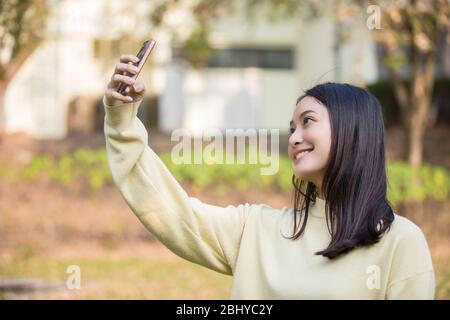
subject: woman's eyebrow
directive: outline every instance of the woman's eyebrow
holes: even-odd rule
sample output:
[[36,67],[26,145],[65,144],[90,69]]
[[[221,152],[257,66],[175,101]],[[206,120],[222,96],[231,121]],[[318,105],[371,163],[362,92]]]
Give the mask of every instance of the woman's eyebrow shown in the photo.
[[[299,115],[298,119],[299,119],[303,118],[301,117],[308,113],[311,112],[313,112],[317,114],[318,113],[313,110],[305,110],[307,111],[304,111]],[[290,122],[290,126],[291,126],[295,123],[294,122],[292,119]]]

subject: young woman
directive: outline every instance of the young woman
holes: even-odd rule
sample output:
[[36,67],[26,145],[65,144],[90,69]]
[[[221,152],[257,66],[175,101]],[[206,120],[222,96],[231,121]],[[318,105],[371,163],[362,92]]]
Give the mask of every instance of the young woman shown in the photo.
[[[433,299],[435,287],[434,271],[427,243],[421,230],[409,220],[394,213],[386,198],[384,127],[380,105],[374,96],[362,89],[346,84],[327,83],[315,86],[298,99],[292,118],[288,154],[293,164],[294,208],[285,207],[276,209],[264,204],[245,204],[223,207],[206,204],[186,193],[147,143],[147,131],[136,115],[145,90],[142,83],[134,83],[124,72],[134,73],[136,69],[128,63],[134,61],[134,56],[125,54],[117,65],[103,100],[105,107],[105,132],[109,163],[114,181],[132,210],[151,233],[178,256],[216,271],[233,276],[231,299]],[[128,95],[121,95],[115,91],[120,83],[133,85]]]

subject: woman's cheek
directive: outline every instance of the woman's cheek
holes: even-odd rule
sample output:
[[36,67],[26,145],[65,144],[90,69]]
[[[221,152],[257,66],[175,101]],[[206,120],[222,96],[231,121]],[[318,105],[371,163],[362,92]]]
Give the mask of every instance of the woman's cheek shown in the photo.
[[310,159],[311,163],[309,164],[313,165],[315,170],[322,170],[325,165],[327,161],[328,153],[327,146],[327,142],[325,138],[323,137],[318,133],[318,134],[313,136],[312,133],[310,138],[311,139],[306,141],[308,141],[314,146],[314,150],[312,151]]
[[305,132],[303,136],[305,142],[308,146],[311,145],[316,149],[316,147],[322,143],[321,138],[320,131],[319,131],[315,129],[310,129],[306,131]]

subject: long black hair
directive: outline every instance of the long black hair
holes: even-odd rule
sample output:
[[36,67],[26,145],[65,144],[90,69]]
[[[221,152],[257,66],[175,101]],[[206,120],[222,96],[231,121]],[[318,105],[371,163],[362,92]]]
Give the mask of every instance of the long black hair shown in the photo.
[[[394,219],[393,211],[386,197],[387,187],[384,134],[384,123],[380,103],[372,94],[365,90],[349,84],[325,83],[314,86],[297,99],[297,103],[306,96],[311,96],[326,107],[329,113],[331,129],[331,144],[329,156],[322,183],[322,193],[325,199],[325,208],[327,225],[332,239],[326,249],[315,253],[333,259],[359,246],[367,246],[378,242],[382,236],[390,227]],[[305,230],[310,203],[315,202],[318,189],[312,182],[299,180],[294,174],[291,179],[294,186],[294,231],[290,239],[298,239]]]

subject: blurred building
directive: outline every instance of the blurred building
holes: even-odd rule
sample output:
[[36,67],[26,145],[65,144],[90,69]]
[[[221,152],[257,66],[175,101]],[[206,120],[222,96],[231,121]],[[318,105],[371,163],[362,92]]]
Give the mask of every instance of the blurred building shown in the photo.
[[[211,39],[215,52],[205,68],[197,70],[176,56],[177,44],[172,32],[162,29],[152,32],[148,17],[151,1],[66,0],[54,1],[47,38],[24,65],[10,84],[5,97],[5,129],[9,132],[22,131],[39,138],[63,138],[67,133],[70,126],[96,116],[92,104],[98,104],[121,53],[135,53],[144,39],[154,37],[158,43],[139,79],[146,84],[148,94],[157,100],[158,129],[168,132],[181,126],[199,134],[205,128],[278,128],[285,134],[297,98],[306,89],[323,81],[343,81],[355,83],[366,83],[376,81],[378,76],[375,45],[364,23],[343,43],[336,41],[336,26],[333,20],[327,19],[308,21],[293,19],[272,23],[261,17],[251,19],[240,12],[214,22]],[[172,25],[180,34],[188,31],[192,24],[182,10],[171,15]],[[75,105],[77,112],[69,110]]]

